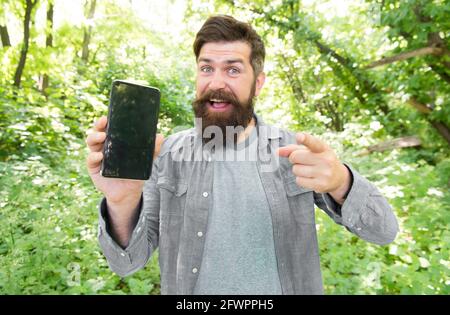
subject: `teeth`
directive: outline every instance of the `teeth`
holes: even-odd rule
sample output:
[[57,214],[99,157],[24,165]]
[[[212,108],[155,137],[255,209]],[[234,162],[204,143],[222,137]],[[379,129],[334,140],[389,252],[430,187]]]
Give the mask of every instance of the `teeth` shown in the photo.
[[216,99],[212,99],[209,101],[213,102],[217,102],[219,103],[226,102],[224,100]]

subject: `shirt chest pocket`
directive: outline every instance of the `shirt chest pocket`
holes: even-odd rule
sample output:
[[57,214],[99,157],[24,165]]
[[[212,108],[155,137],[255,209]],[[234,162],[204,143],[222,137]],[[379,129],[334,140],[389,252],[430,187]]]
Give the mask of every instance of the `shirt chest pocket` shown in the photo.
[[186,203],[187,189],[187,184],[185,180],[179,178],[159,177],[157,182],[157,186],[160,192],[160,213],[162,216],[167,215],[177,215],[182,216],[184,212],[184,208]]
[[294,218],[298,224],[315,224],[314,203],[314,197],[313,190],[311,189],[299,186],[296,182],[296,176],[290,176],[285,178],[284,179],[284,185],[289,205],[290,210]]

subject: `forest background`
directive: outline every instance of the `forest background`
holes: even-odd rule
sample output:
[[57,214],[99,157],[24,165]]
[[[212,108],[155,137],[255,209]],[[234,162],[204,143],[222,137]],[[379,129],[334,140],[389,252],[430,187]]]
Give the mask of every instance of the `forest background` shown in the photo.
[[163,94],[158,130],[166,136],[193,126],[192,101],[194,97],[195,63],[192,47],[194,36],[209,15],[228,14],[252,24],[265,41],[267,53],[265,69],[268,79],[255,108],[266,122],[292,130],[307,131],[329,142],[341,159],[352,165],[376,185],[389,201],[399,221],[401,231],[393,243],[382,247],[366,243],[336,224],[321,211],[316,211],[325,294],[450,294],[450,288],[450,157],[450,0],[296,0],[218,1],[174,0],[169,1],[109,0],[0,0],[0,294],[160,294],[160,277],[157,252],[144,269],[127,278],[121,278],[110,271],[97,243],[97,206],[101,196],[88,177],[84,163],[87,152],[84,140],[95,119],[106,114],[111,83],[115,79],[134,79],[159,88]]

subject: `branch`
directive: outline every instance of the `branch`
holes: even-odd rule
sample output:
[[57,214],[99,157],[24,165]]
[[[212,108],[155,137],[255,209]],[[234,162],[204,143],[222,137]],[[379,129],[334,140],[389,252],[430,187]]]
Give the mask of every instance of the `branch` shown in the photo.
[[425,105],[421,103],[416,99],[412,97],[409,100],[408,98],[408,103],[411,105],[420,112],[422,113],[427,114],[431,113],[432,109]]
[[364,68],[369,69],[388,64],[404,60],[415,57],[421,56],[428,55],[432,54],[433,55],[439,56],[444,54],[444,50],[442,48],[434,47],[423,47],[425,48],[420,48],[412,51],[406,52],[401,53],[390,57],[383,58],[379,60],[372,63]]
[[408,137],[403,137],[384,142],[370,146],[363,150],[356,155],[363,156],[369,154],[373,152],[381,152],[389,150],[404,148],[411,147],[416,147],[421,146],[421,140],[416,136],[406,136]]
[[[440,67],[436,64],[437,62],[435,61],[427,60],[426,62],[432,69],[432,70],[444,80],[450,83],[450,76],[446,73],[444,69],[440,69]],[[435,35],[429,35],[429,38],[428,45],[431,46],[443,48],[445,50],[446,48],[442,44],[441,46]],[[413,39],[413,35],[409,33],[404,31],[400,31],[400,35],[404,37],[408,42],[409,44]],[[441,63],[444,67],[450,68],[450,62],[447,62],[442,60],[438,62]],[[391,28],[395,28],[396,26],[392,24],[387,24]],[[446,51],[444,54],[448,54]]]

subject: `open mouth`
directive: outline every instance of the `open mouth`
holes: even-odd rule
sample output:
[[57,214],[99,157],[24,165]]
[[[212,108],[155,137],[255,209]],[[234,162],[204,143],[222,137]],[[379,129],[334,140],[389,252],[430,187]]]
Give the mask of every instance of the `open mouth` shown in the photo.
[[221,99],[209,99],[211,100],[207,102],[208,107],[213,111],[220,112],[228,110],[230,107],[231,109],[232,104]]

